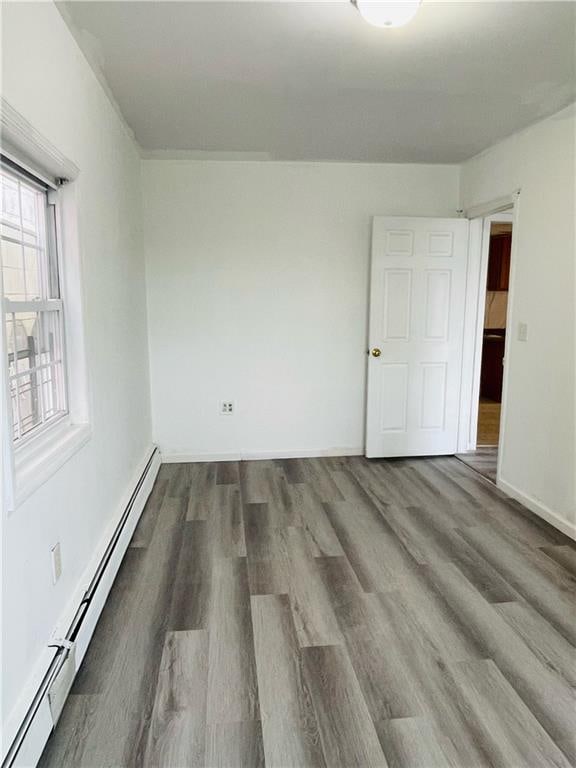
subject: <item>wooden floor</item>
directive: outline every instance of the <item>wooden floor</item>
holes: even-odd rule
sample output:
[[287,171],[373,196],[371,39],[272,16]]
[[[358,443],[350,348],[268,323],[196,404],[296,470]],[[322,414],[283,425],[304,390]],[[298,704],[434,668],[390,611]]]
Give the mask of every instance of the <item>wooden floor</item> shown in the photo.
[[480,446],[497,446],[499,441],[501,410],[501,403],[481,399],[479,403],[477,434],[477,444]]
[[498,447],[484,447],[468,453],[461,454],[457,454],[457,458],[466,464],[474,470],[492,482],[496,484],[497,475]]
[[346,458],[222,464],[164,465],[112,591],[60,722],[41,759],[42,768],[134,766],[278,766],[433,768],[570,766],[574,758],[576,660],[575,583],[575,545],[454,458],[386,461]]

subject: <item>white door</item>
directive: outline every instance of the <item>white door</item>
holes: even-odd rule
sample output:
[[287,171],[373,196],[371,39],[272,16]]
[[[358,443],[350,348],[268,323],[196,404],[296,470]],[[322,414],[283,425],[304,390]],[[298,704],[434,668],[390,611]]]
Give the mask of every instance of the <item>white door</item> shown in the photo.
[[369,349],[366,456],[371,457],[443,455],[456,453],[457,445],[468,247],[468,220],[404,217],[375,217],[373,224]]

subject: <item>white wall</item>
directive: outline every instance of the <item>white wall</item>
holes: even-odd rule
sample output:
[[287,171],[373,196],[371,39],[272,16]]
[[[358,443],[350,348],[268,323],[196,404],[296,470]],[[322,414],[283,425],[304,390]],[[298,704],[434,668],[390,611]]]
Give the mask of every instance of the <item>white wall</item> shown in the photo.
[[[372,217],[377,214],[455,216],[458,205],[458,167],[451,166],[323,164],[149,160],[143,163],[144,205],[154,437],[166,455],[175,457],[248,456],[362,452],[363,448],[369,255]],[[218,400],[235,399],[238,413],[232,418],[217,415]]]
[[[508,367],[508,391],[501,473],[505,488],[542,513],[568,522],[576,534],[575,480],[576,476],[575,347],[576,337],[575,308],[575,152],[576,119],[573,106],[519,134],[517,134],[464,164],[461,177],[463,207],[484,203],[521,188],[514,238],[514,249],[511,280]],[[519,322],[528,323],[528,342],[517,341]]]
[[[366,330],[371,217],[376,214],[451,216],[459,205],[459,170],[451,166],[241,163],[149,161],[143,163],[154,433],[166,454],[175,456],[249,455],[361,451],[363,443]],[[140,225],[140,162],[136,149],[52,4],[8,4],[3,11],[3,93],[13,106],[79,167],[79,224],[84,271],[87,347],[92,398],[93,439],[19,509],[3,519],[3,716],[9,718],[55,626],[67,609],[88,564],[101,545],[136,470],[150,446],[146,312]],[[574,116],[569,111],[513,138],[466,164],[462,171],[462,201],[469,206],[522,187],[511,331],[522,321],[529,323],[529,343],[513,343],[503,479],[527,498],[574,521]],[[49,549],[58,540],[62,545],[63,575],[56,587],[51,584]],[[235,399],[238,413],[231,418],[217,416],[218,400]]]
[[[93,434],[90,442],[12,514],[3,513],[3,722],[10,718],[20,694],[25,696],[30,675],[37,670],[50,635],[81,585],[82,575],[99,547],[143,458],[152,445],[149,412],[146,310],[141,232],[140,159],[135,147],[52,3],[10,3],[3,8],[3,95],[14,108],[81,170],[78,178],[79,232],[84,274],[86,338],[92,401],[91,418]],[[56,586],[52,586],[49,553],[56,540],[62,544],[63,575]]]

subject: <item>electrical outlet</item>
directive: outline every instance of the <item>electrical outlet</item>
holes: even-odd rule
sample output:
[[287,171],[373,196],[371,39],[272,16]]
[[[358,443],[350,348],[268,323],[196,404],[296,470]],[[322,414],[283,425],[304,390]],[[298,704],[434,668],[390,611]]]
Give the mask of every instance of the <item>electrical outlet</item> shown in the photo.
[[220,415],[226,416],[230,416],[234,414],[235,407],[234,406],[234,401],[220,401],[219,406],[219,411]]
[[62,572],[61,549],[59,541],[51,550],[51,556],[52,576],[53,584],[56,584],[60,577]]

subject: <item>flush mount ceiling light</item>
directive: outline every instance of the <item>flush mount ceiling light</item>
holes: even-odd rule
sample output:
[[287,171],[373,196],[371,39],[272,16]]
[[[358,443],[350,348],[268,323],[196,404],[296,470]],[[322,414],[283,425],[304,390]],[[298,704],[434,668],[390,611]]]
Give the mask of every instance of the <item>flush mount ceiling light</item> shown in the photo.
[[362,17],[371,25],[383,28],[390,28],[403,26],[408,23],[416,14],[421,4],[422,0],[397,0],[389,2],[385,0],[351,0],[352,4],[355,5]]

